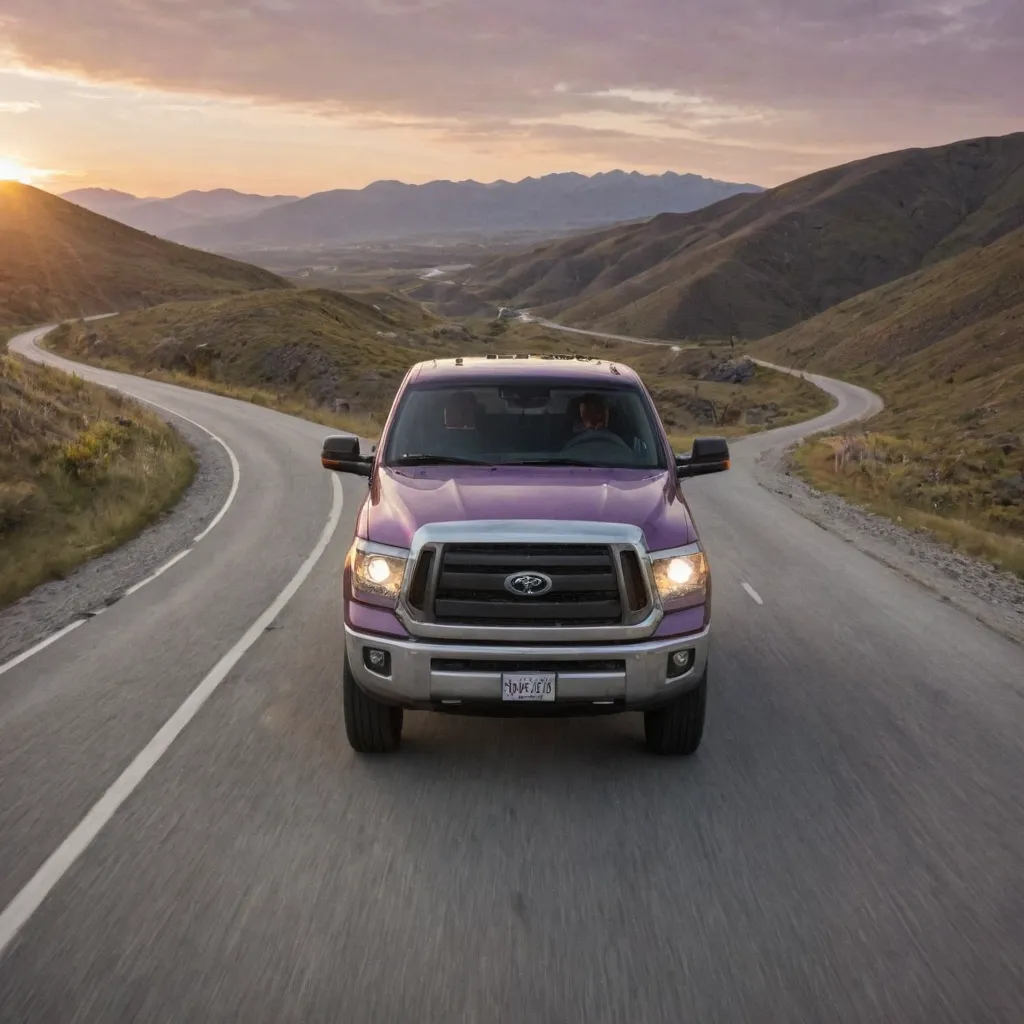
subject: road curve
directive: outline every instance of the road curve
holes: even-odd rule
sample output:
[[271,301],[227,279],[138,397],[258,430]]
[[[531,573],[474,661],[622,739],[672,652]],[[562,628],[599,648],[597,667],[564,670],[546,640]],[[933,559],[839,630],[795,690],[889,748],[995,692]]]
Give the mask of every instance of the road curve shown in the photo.
[[[0,678],[0,916],[25,902],[33,877],[89,820],[101,826],[64,861],[0,960],[0,1020],[28,1024],[209,1021],[526,1022],[897,1022],[1019,1022],[1024,996],[1024,661],[1022,650],[798,516],[753,482],[746,463],[757,446],[787,441],[785,433],[744,440],[735,471],[686,484],[715,573],[715,638],[707,736],[696,758],[680,762],[645,757],[633,716],[574,722],[505,722],[409,715],[406,748],[397,758],[357,759],[344,743],[339,694],[341,564],[365,481],[344,477],[340,526],[327,536],[337,497],[315,458],[323,428],[234,401],[79,366],[81,375],[119,386],[201,422],[233,448],[241,470],[237,496],[221,523],[164,575]],[[198,687],[206,698],[140,773],[134,764]],[[848,415],[863,397],[832,381],[840,393],[832,417]],[[30,357],[58,361],[21,340]]]

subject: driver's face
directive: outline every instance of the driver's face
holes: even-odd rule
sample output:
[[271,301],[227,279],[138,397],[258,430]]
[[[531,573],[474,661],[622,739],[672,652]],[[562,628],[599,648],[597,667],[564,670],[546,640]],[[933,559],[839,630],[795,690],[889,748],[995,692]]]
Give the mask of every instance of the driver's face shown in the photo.
[[598,397],[589,397],[581,400],[580,407],[580,418],[584,428],[594,430],[606,429],[608,421],[608,410],[604,400]]

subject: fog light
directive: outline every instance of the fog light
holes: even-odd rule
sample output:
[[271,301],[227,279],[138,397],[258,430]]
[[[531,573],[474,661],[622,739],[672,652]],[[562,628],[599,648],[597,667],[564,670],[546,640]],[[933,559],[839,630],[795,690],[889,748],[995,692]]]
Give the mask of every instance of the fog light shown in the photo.
[[373,648],[364,648],[364,664],[370,671],[382,676],[390,676],[391,672],[390,652]]
[[692,667],[694,658],[694,653],[692,649],[687,649],[678,651],[669,654],[667,678],[674,678],[684,674]]

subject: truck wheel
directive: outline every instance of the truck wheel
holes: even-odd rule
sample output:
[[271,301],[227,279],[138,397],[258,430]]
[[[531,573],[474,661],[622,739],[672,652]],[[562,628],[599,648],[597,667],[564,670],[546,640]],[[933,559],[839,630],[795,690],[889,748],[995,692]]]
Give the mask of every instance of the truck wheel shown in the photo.
[[704,727],[707,689],[707,671],[695,688],[681,695],[668,705],[657,710],[644,713],[645,736],[647,749],[656,754],[674,756],[687,756],[693,754],[700,745]]
[[397,750],[400,746],[404,715],[402,708],[385,704],[372,697],[360,688],[351,671],[346,657],[344,664],[343,694],[344,702],[344,715],[347,737],[352,748],[359,753],[388,753]]

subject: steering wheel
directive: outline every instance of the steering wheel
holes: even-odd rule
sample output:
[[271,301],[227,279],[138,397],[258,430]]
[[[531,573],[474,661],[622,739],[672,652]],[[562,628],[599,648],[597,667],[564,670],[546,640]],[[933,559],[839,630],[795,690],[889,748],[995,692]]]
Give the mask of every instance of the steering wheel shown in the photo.
[[586,430],[572,437],[564,446],[564,450],[590,444],[614,444],[629,451],[633,451],[630,447],[619,435],[608,429],[597,429],[595,430]]

